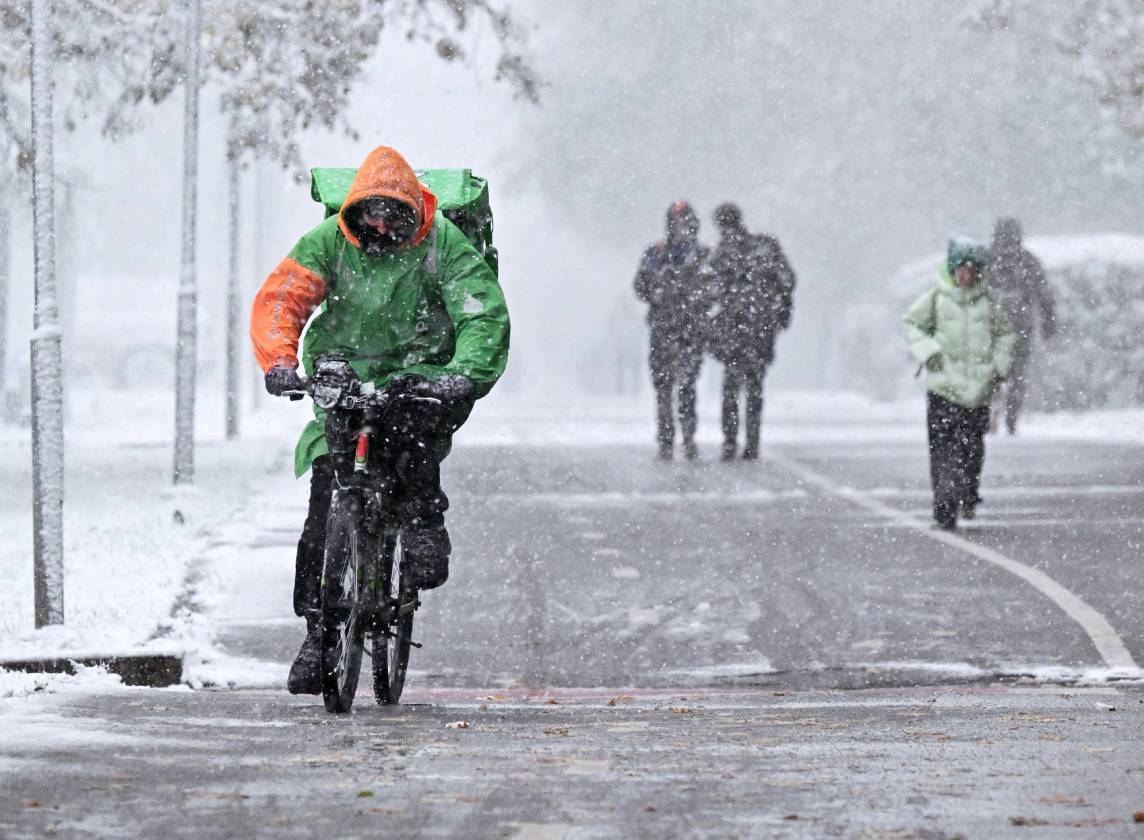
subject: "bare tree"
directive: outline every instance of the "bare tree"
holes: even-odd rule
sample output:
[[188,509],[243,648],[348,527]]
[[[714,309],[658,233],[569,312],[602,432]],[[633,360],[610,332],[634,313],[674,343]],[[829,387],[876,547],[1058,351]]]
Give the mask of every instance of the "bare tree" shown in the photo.
[[31,0],[31,82],[33,161],[33,201],[35,293],[34,330],[31,342],[32,376],[32,429],[35,621],[37,627],[64,622],[63,544],[64,443],[62,401],[62,356],[55,283],[55,238],[53,212],[54,189],[51,16],[51,0]]
[[1144,171],[1144,156],[1139,151],[1144,135],[1144,29],[1144,5],[1138,0],[1080,0],[1054,8],[1046,8],[1032,0],[977,0],[967,9],[966,20],[971,24],[998,32],[1018,32],[1037,45],[1050,47],[1071,58],[1076,77],[1089,89],[1102,111],[1105,120],[1096,133],[1102,141],[1093,149],[1108,168],[1139,177]]
[[524,35],[510,14],[485,0],[375,0],[347,5],[277,0],[239,4],[207,0],[210,9],[205,32],[207,76],[220,90],[219,107],[227,119],[230,238],[229,269],[226,298],[226,436],[237,437],[239,424],[240,353],[239,232],[241,213],[241,173],[254,160],[265,159],[293,171],[296,178],[305,178],[297,144],[302,131],[317,127],[357,137],[346,116],[349,96],[362,68],[377,48],[386,26],[400,26],[406,39],[423,41],[444,61],[467,61],[461,37],[482,22],[492,31],[500,47],[495,70],[496,78],[509,83],[520,97],[536,102],[541,85],[523,53]]

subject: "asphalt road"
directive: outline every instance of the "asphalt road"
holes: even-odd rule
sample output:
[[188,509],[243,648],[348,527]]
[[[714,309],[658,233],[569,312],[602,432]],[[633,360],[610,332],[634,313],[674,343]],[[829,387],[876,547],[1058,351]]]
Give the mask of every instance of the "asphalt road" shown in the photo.
[[[458,448],[446,465],[455,553],[451,582],[423,597],[406,708],[380,710],[363,690],[353,716],[330,718],[317,700],[273,690],[125,691],[41,698],[43,712],[19,718],[28,735],[0,756],[0,836],[432,836],[511,837],[722,836],[992,837],[1035,830],[1043,836],[1135,836],[1134,813],[1144,809],[1144,695],[1139,680],[1101,678],[1141,676],[1109,665],[1093,638],[1093,615],[1105,622],[1126,658],[1144,661],[1140,545],[1144,540],[1144,458],[1130,448],[1017,440],[991,441],[982,513],[951,545],[901,519],[927,517],[926,453],[914,443],[857,443],[778,447],[760,464],[655,463],[648,447]],[[237,666],[223,682],[244,686],[243,671],[282,675],[300,640],[300,623],[289,615],[293,549],[306,488],[284,480],[249,513],[258,523],[237,542],[216,541],[191,593]],[[988,559],[987,550],[1048,576],[1049,594]],[[1079,613],[1061,592],[1090,609]]]
[[[926,451],[914,444],[856,444],[776,448],[776,458],[756,463],[656,463],[643,448],[595,447],[510,449],[460,448],[447,462],[445,482],[454,503],[448,518],[456,549],[450,582],[424,596],[416,634],[426,647],[414,654],[415,684],[428,686],[649,687],[752,685],[794,688],[895,686],[1041,674],[1047,669],[1088,670],[1106,665],[1083,628],[1055,602],[1009,572],[807,482],[787,464],[807,466],[840,487],[928,522]],[[963,538],[1047,573],[1106,617],[1137,662],[1144,662],[1144,611],[1139,610],[1144,533],[1144,457],[1129,448],[1000,440],[991,442],[981,515],[962,529]],[[290,571],[305,489],[295,484],[274,528],[252,542],[254,564],[231,615],[242,623],[224,636],[234,652],[287,663],[297,648],[297,631],[288,627]],[[267,611],[266,625],[250,624],[252,592]]]

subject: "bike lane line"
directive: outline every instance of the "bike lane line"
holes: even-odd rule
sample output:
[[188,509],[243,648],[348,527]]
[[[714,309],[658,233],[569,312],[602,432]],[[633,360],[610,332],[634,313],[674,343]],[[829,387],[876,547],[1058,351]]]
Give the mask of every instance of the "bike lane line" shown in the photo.
[[851,489],[835,483],[825,476],[767,447],[765,457],[799,477],[803,481],[854,505],[913,530],[920,534],[997,566],[1024,580],[1051,600],[1088,635],[1108,668],[1118,670],[1141,670],[1115,629],[1101,613],[1077,595],[1040,570],[950,532],[932,529],[927,521],[916,518]]

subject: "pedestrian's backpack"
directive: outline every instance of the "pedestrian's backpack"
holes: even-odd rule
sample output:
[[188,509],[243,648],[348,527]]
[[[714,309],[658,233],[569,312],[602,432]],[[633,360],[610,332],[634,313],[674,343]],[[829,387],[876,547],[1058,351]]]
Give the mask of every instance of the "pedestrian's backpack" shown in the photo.
[[[438,199],[438,205],[444,216],[461,230],[494,272],[498,273],[498,254],[493,242],[493,219],[487,181],[466,169],[423,169],[414,171],[417,177]],[[324,206],[326,217],[337,214],[348,194],[358,170],[345,168],[313,168],[312,172],[311,194],[313,199]]]

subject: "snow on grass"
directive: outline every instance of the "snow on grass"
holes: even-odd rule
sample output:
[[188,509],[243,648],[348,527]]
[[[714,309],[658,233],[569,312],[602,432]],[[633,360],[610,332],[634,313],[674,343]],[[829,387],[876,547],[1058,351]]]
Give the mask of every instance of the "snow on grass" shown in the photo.
[[[171,616],[184,585],[189,561],[205,548],[220,525],[241,516],[250,497],[269,473],[289,471],[290,428],[300,429],[305,417],[296,407],[276,413],[263,412],[247,423],[247,440],[221,441],[222,411],[217,400],[202,399],[196,478],[193,488],[172,488],[170,436],[173,425],[173,401],[168,391],[128,392],[104,390],[71,392],[68,405],[65,507],[65,625],[33,630],[33,568],[31,510],[30,445],[26,428],[0,427],[0,442],[5,448],[5,480],[0,486],[0,575],[7,583],[0,590],[0,659],[121,654],[139,650]],[[170,650],[170,643],[151,641],[150,649]]]

